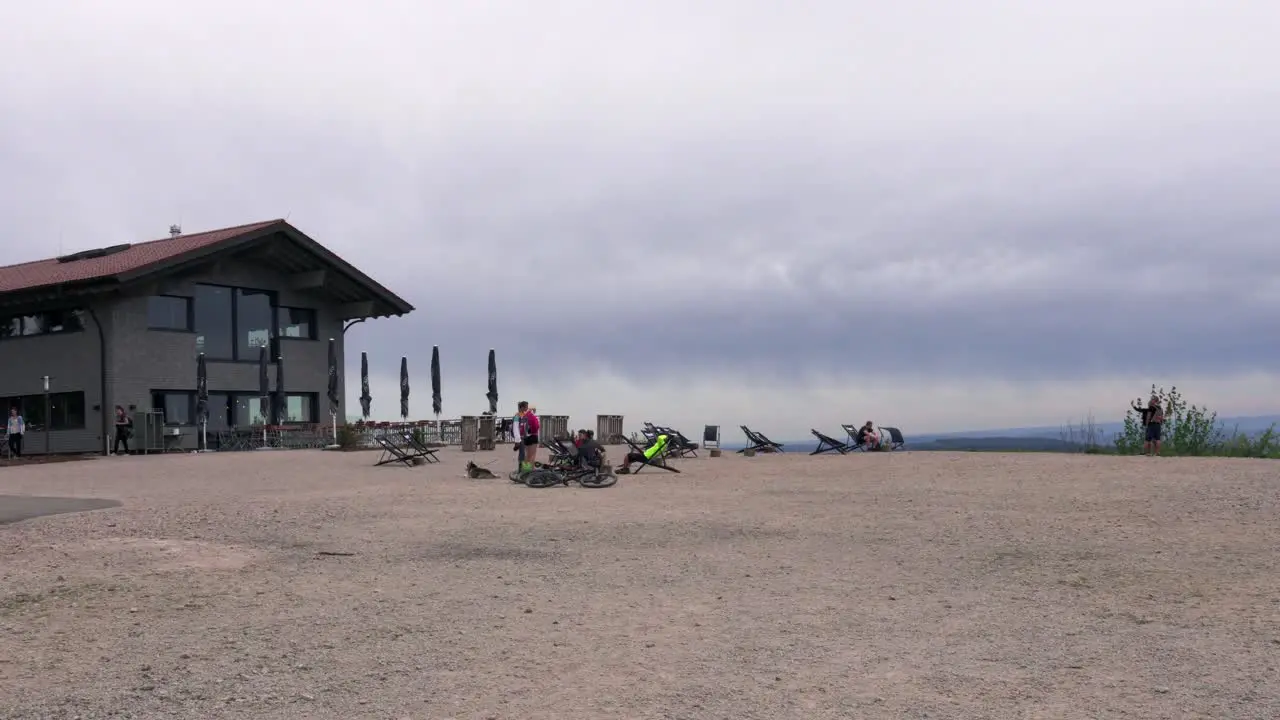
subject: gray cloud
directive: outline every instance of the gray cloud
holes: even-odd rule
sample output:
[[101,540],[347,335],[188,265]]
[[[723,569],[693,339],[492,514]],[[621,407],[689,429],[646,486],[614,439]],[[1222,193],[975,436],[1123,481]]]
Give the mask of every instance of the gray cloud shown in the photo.
[[[778,16],[766,3],[721,4],[735,13],[701,16],[662,2],[634,18],[615,15],[599,4],[551,3],[517,23],[471,10],[378,12],[292,15],[281,2],[224,28],[227,17],[169,15],[146,45],[138,27],[109,32],[32,9],[21,12],[2,64],[32,70],[0,81],[0,228],[23,257],[156,235],[179,219],[191,230],[283,215],[405,295],[421,309],[413,318],[361,327],[360,342],[378,355],[423,357],[438,343],[454,357],[474,357],[497,345],[536,375],[601,364],[625,375],[752,373],[793,380],[831,373],[1035,380],[1103,377],[1130,372],[1219,374],[1267,368],[1280,349],[1274,330],[1280,252],[1274,242],[1280,197],[1273,180],[1280,151],[1280,60],[1264,41],[1280,10],[1229,2],[1204,15],[1188,3],[1144,3],[1151,15],[1001,9],[980,2],[951,18],[920,6],[810,2]],[[62,32],[57,53],[37,43],[39,27]],[[263,28],[287,17],[295,26],[287,41]],[[198,36],[227,33],[216,49]],[[141,18],[147,3],[124,3]],[[357,28],[379,43],[353,40]]]

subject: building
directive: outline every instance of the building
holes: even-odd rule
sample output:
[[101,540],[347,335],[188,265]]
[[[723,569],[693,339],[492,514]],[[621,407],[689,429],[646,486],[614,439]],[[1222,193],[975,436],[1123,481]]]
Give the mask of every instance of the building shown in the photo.
[[[0,268],[0,412],[17,405],[27,420],[26,452],[33,454],[51,453],[106,452],[114,431],[114,407],[121,406],[133,414],[162,410],[165,426],[181,428],[178,446],[197,448],[194,419],[197,355],[205,353],[210,403],[209,432],[259,424],[259,348],[266,345],[272,358],[283,357],[286,406],[278,409],[289,423],[328,422],[328,339],[337,339],[341,355],[343,332],[351,321],[408,314],[413,306],[281,219],[194,234],[182,234],[176,226],[168,239],[91,250],[51,259]],[[274,388],[275,364],[269,371]],[[44,377],[50,378],[46,400]]]

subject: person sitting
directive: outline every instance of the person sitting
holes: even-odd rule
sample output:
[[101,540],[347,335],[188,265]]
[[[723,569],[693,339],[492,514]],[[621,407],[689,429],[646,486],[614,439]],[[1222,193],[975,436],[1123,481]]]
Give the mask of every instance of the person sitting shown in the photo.
[[603,463],[603,448],[594,438],[594,432],[587,430],[579,430],[574,440],[577,456],[580,463],[585,467],[600,468]]
[[874,450],[879,448],[880,440],[879,434],[876,429],[872,421],[868,420],[859,431],[859,442],[865,449]]
[[632,451],[627,453],[622,464],[615,471],[620,474],[626,474],[630,472],[630,465],[634,463],[646,463],[658,456],[666,449],[669,439],[666,434],[659,434],[650,445],[641,452]]

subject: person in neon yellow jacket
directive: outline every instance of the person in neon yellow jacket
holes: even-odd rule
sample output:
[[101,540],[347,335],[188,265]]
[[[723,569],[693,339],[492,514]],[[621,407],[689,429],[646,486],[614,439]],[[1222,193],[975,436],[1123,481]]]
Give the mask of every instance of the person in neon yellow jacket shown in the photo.
[[615,471],[622,474],[629,473],[630,465],[634,463],[642,463],[650,461],[664,452],[670,440],[666,434],[660,434],[655,439],[643,452],[630,451],[624,458],[623,462]]

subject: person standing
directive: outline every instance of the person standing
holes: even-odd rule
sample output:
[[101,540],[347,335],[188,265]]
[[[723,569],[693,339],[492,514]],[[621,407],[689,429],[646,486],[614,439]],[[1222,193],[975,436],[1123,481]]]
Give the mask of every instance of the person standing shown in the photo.
[[1144,430],[1144,440],[1143,451],[1144,455],[1158,456],[1161,448],[1162,428],[1164,420],[1164,412],[1157,395],[1152,395],[1146,407],[1139,406],[1140,400],[1133,405],[1132,409],[1139,413]]
[[130,454],[129,441],[131,437],[133,429],[133,420],[128,415],[122,406],[117,405],[115,408],[115,436],[113,454],[120,455],[122,446],[125,455]]
[[530,407],[528,401],[520,401],[518,405],[518,431],[520,436],[519,445],[521,456],[520,473],[532,471],[536,458],[537,447],[539,443],[540,421],[536,414]]
[[9,450],[12,457],[19,458],[22,456],[23,437],[25,433],[25,421],[17,407],[11,407],[6,428]]

